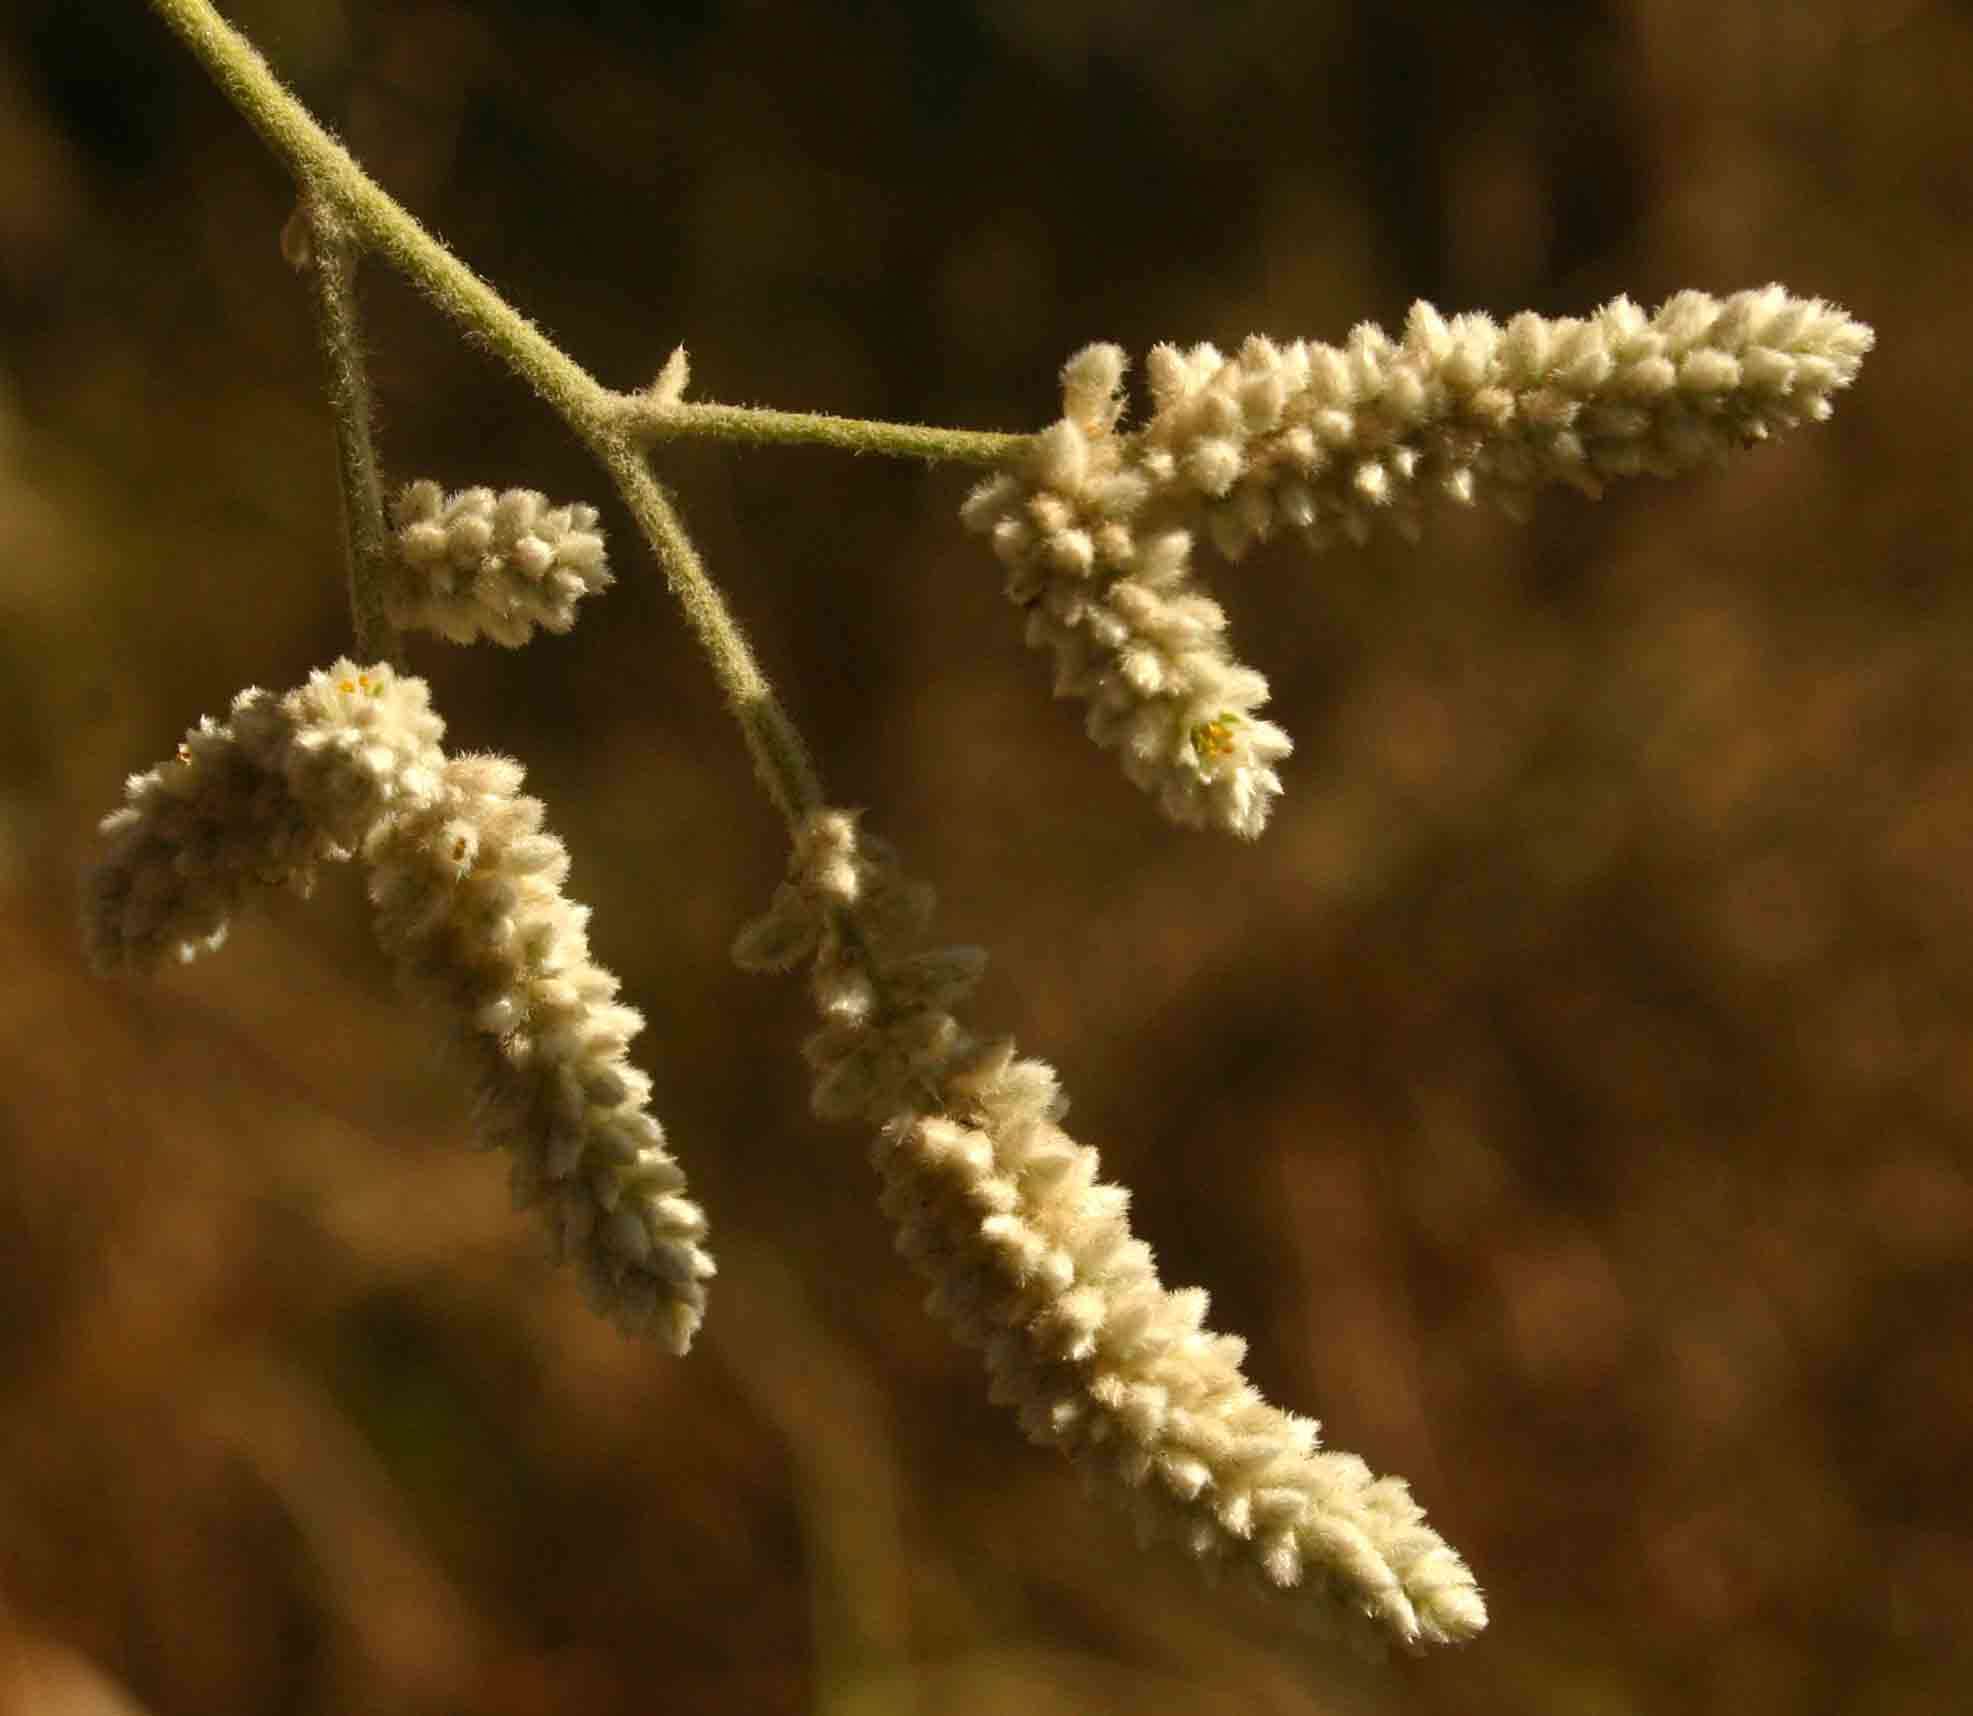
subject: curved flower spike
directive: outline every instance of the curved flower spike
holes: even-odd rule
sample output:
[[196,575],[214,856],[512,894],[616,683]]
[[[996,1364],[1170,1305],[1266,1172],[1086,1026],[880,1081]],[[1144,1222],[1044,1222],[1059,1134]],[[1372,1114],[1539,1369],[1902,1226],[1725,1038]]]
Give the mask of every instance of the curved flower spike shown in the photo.
[[1166,1289],[1126,1217],[1128,1193],[1100,1180],[1097,1154],[1060,1129],[1066,1103],[1048,1066],[969,1033],[953,1015],[985,963],[976,950],[917,951],[931,910],[928,892],[904,878],[889,848],[861,836],[853,814],[827,809],[808,818],[768,916],[742,933],[735,954],[745,967],[786,968],[797,946],[814,957],[814,994],[825,1023],[807,1046],[819,1112],[859,1115],[880,1125],[874,1156],[901,1251],[930,1285],[928,1306],[985,1355],[993,1398],[1013,1408],[1031,1441],[1058,1448],[1088,1477],[1132,1509],[1145,1536],[1174,1539],[1200,1561],[1244,1567],[1266,1589],[1306,1593],[1312,1621],[1361,1645],[1456,1643],[1483,1629],[1487,1610],[1466,1564],[1429,1526],[1401,1480],[1375,1477],[1358,1457],[1319,1449],[1315,1423],[1268,1404],[1239,1369],[1245,1343],[1205,1327],[1206,1294]]
[[481,637],[515,648],[530,640],[536,626],[561,634],[573,628],[578,600],[611,585],[596,509],[582,503],[556,508],[534,490],[472,488],[446,497],[435,482],[421,481],[408,485],[393,502],[395,555],[387,574],[386,609],[395,625],[429,631],[456,643],[471,643]]
[[1274,767],[1292,748],[1285,732],[1257,716],[1269,693],[1264,677],[1234,660],[1225,643],[1226,616],[1192,578],[1190,532],[1146,514],[1151,493],[1129,440],[1115,433],[1122,408],[1123,354],[1113,346],[1097,345],[1073,357],[1063,372],[1064,417],[1034,440],[1018,468],[989,479],[973,491],[960,515],[967,528],[989,536],[1007,572],[1006,593],[1027,615],[1027,642],[1052,653],[1056,695],[1080,697],[1088,706],[1086,730],[1099,746],[1117,751],[1127,777],[1156,798],[1163,813],[1185,827],[1215,827],[1250,839],[1260,834],[1281,784]]
[[226,722],[205,718],[187,733],[174,758],[126,781],[126,805],[101,821],[109,849],[85,879],[83,928],[87,950],[97,970],[148,969],[167,955],[185,962],[222,944],[233,916],[255,888],[282,887],[306,897],[323,862],[348,858],[377,821],[408,804],[422,803],[438,790],[443,722],[430,709],[426,682],[342,660],[284,696],[251,687],[236,696]]
[[639,1013],[617,1001],[618,979],[592,959],[586,936],[587,911],[560,893],[569,860],[561,841],[542,830],[542,804],[519,793],[523,770],[503,757],[465,755],[445,761],[436,795],[418,808],[379,824],[365,845],[378,937],[406,984],[449,1016],[457,1042],[477,1065],[479,1137],[488,1146],[508,1149],[516,1204],[542,1207],[562,1256],[578,1258],[593,1304],[632,1333],[650,1333],[671,1351],[683,1354],[701,1322],[713,1263],[701,1245],[707,1227],[648,1105],[651,1080],[627,1059],[627,1045],[644,1025]]
[[103,822],[112,846],[85,886],[84,936],[98,968],[147,967],[169,952],[184,960],[217,945],[252,887],[284,885],[306,893],[321,862],[362,854],[369,868],[378,939],[408,986],[439,1005],[477,1071],[480,1140],[510,1150],[516,1202],[543,1206],[561,1253],[579,1258],[593,1303],[620,1324],[682,1354],[701,1321],[712,1262],[701,1246],[706,1226],[648,1106],[651,1082],[626,1056],[642,1018],[616,1001],[618,981],[589,956],[585,911],[560,893],[569,862],[561,842],[543,830],[540,801],[520,795],[521,767],[500,757],[446,756],[424,681],[342,660],[283,697],[250,690],[236,699],[229,722],[201,721],[171,761],[129,782],[129,804]]

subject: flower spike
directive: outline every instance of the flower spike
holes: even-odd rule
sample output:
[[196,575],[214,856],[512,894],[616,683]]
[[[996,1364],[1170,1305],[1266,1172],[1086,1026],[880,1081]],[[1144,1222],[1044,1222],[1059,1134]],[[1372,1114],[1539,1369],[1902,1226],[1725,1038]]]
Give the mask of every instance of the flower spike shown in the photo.
[[1339,348],[1302,340],[1283,347],[1256,336],[1228,359],[1209,346],[1155,349],[1148,364],[1157,410],[1135,443],[1160,503],[1188,521],[1230,559],[1284,527],[1318,550],[1339,539],[1363,542],[1381,519],[1415,535],[1421,501],[1441,493],[1463,504],[1486,494],[1512,516],[1525,516],[1535,488],[1561,482],[1594,497],[1610,479],[1648,473],[1668,477],[1718,462],[1729,452],[1832,413],[1831,396],[1854,381],[1873,331],[1834,306],[1770,286],[1717,299],[1697,290],[1678,293],[1651,316],[1622,296],[1581,319],[1519,314],[1501,327],[1481,313],[1444,317],[1427,302],[1414,303],[1398,340],[1365,323]]
[[[1122,408],[1123,355],[1117,348],[1100,344],[1077,354],[1063,370],[1064,417],[1034,440],[1018,468],[986,480],[969,498],[960,516],[968,528],[989,537],[1007,572],[1006,593],[1026,614],[1027,641],[1053,655],[1055,695],[1084,700],[1089,737],[1117,754],[1128,778],[1155,797],[1165,816],[1185,827],[1215,827],[1250,839],[1260,834],[1281,784],[1274,767],[1292,749],[1286,733],[1256,715],[1269,695],[1264,677],[1234,660],[1225,644],[1226,617],[1193,578],[1191,533],[1146,513],[1152,490],[1117,424]],[[1196,737],[1210,729],[1226,740],[1202,747]]]
[[1126,1219],[1127,1192],[1100,1179],[1097,1154],[1061,1130],[1066,1103],[1050,1067],[969,1032],[953,1013],[978,980],[985,958],[972,948],[921,952],[931,898],[846,811],[822,810],[806,819],[772,908],[737,941],[736,960],[749,969],[781,969],[812,956],[814,996],[824,1023],[806,1045],[817,1111],[877,1125],[874,1158],[900,1250],[929,1285],[928,1307],[986,1359],[992,1397],[1012,1408],[1029,1439],[1055,1448],[1133,1512],[1146,1536],[1175,1540],[1204,1563],[1242,1567],[1264,1588],[1304,1593],[1314,1622],[1365,1646],[1461,1642],[1485,1627],[1485,1605],[1467,1565],[1428,1525],[1401,1479],[1375,1477],[1358,1457],[1319,1448],[1315,1423],[1268,1404],[1240,1370],[1244,1342],[1205,1327],[1206,1294],[1167,1289]]
[[169,954],[184,961],[216,947],[253,889],[277,885],[308,893],[323,862],[362,855],[368,867],[378,940],[407,986],[439,1006],[477,1075],[479,1138],[510,1152],[516,1202],[543,1206],[560,1253],[579,1259],[592,1302],[619,1324],[682,1354],[701,1322],[712,1262],[701,1246],[706,1224],[648,1106],[651,1082],[626,1056],[642,1017],[616,1000],[618,980],[589,956],[585,910],[561,894],[569,856],[543,827],[540,801],[521,795],[522,768],[503,757],[447,756],[424,681],[342,660],[282,697],[251,689],[236,699],[228,722],[201,721],[168,762],[129,781],[128,804],[102,823],[111,848],[85,885],[84,937],[98,969],[148,968]]
[[527,643],[537,626],[558,634],[571,630],[581,598],[611,585],[596,509],[583,503],[554,508],[535,490],[472,488],[446,497],[435,482],[421,481],[408,485],[394,501],[394,558],[387,569],[386,604],[390,619],[402,628],[427,630],[453,642],[470,643],[482,637],[511,648]]

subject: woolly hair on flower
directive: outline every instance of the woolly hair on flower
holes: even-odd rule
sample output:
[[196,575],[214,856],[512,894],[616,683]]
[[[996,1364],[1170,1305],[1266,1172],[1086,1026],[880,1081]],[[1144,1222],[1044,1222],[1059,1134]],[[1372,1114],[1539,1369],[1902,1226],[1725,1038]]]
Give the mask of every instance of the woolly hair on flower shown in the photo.
[[379,938],[406,985],[444,1012],[476,1074],[479,1139],[509,1152],[516,1204],[542,1208],[562,1257],[576,1259],[593,1304],[629,1332],[650,1335],[676,1354],[686,1351],[702,1319],[713,1262],[701,1245],[707,1226],[648,1106],[650,1079],[626,1057],[627,1044],[643,1028],[640,1014],[617,1000],[618,979],[592,959],[586,935],[587,911],[561,894],[569,859],[561,841],[543,830],[541,803],[519,793],[524,771],[506,758],[468,755],[446,759],[436,793],[416,808],[380,824],[364,846]]
[[1375,1477],[1357,1456],[1319,1449],[1316,1423],[1271,1406],[1240,1371],[1244,1342],[1205,1327],[1205,1292],[1167,1290],[1127,1219],[1128,1193],[1099,1179],[1098,1155],[1060,1129],[1066,1105],[1049,1067],[974,1036],[951,1013],[978,981],[985,959],[974,949],[921,950],[931,895],[905,878],[888,847],[862,836],[851,813],[828,810],[807,817],[770,910],[738,937],[734,957],[749,970],[785,970],[810,959],[822,1027],[806,1044],[818,1112],[874,1122],[883,1207],[897,1224],[899,1249],[930,1286],[928,1305],[964,1343],[984,1350],[993,1399],[1012,1407],[1030,1440],[1059,1449],[1093,1483],[1130,1507],[1144,1536],[1174,1540],[1206,1565],[1242,1568],[1267,1590],[1303,1592],[1308,1622],[1363,1646],[1453,1643],[1475,1636],[1486,1624],[1485,1604],[1466,1564],[1430,1527],[1401,1479]]
[[596,508],[580,503],[554,508],[535,490],[471,488],[447,497],[436,483],[421,480],[405,487],[394,500],[394,555],[386,570],[385,605],[393,624],[427,631],[461,644],[484,637],[510,648],[527,643],[537,627],[559,634],[572,629],[579,599],[611,585]]
[[344,658],[283,696],[252,687],[238,694],[225,721],[206,718],[187,732],[174,758],[127,780],[125,805],[100,823],[109,847],[85,877],[83,924],[86,949],[98,970],[149,969],[165,956],[187,961],[220,945],[236,912],[258,888],[283,888],[307,896],[323,862],[348,858],[379,819],[436,791],[442,760],[443,721],[431,710],[425,681],[397,675],[388,665],[361,667]]
[[618,981],[589,955],[585,910],[561,894],[569,859],[560,841],[543,830],[540,801],[520,795],[521,767],[501,757],[447,756],[423,680],[342,660],[285,695],[243,691],[224,723],[206,719],[188,733],[175,759],[129,780],[126,805],[103,821],[110,849],[86,879],[83,917],[86,946],[98,969],[147,969],[168,955],[187,960],[220,944],[234,915],[257,888],[281,886],[308,893],[322,863],[364,857],[380,942],[409,988],[440,1006],[476,1070],[479,1139],[510,1151],[516,1202],[542,1208],[561,1253],[578,1259],[592,1302],[621,1325],[682,1354],[700,1323],[713,1264],[701,1245],[706,1225],[648,1107],[650,1081],[625,1054],[642,1017],[617,1001]]
[[1525,517],[1533,489],[1558,482],[1595,497],[1608,479],[1648,473],[1668,477],[1721,461],[1728,452],[1831,414],[1830,395],[1851,384],[1875,336],[1839,308],[1771,286],[1718,299],[1697,290],[1679,293],[1650,315],[1622,296],[1581,319],[1519,314],[1501,327],[1481,313],[1446,318],[1423,300],[1413,305],[1398,340],[1365,323],[1341,346],[1250,338],[1231,359],[1210,346],[1154,348],[1146,364],[1155,413],[1131,444],[1157,510],[1198,527],[1230,559],[1284,526],[1317,550],[1340,538],[1362,543],[1380,517],[1415,536],[1420,499],[1439,493],[1463,503],[1487,493],[1511,516]]

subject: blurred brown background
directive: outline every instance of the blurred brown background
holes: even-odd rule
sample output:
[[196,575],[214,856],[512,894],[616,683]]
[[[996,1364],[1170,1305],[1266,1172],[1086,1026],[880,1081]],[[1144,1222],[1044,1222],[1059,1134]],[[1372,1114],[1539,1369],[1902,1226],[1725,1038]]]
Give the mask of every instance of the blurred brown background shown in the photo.
[[[75,877],[122,782],[246,682],[284,686],[346,646],[333,466],[304,297],[276,251],[290,191],[242,123],[137,0],[15,0],[0,23],[0,1159],[0,1710],[47,1712],[913,1712],[1924,1713],[1965,1709],[1973,1683],[1973,520],[1964,416],[1973,372],[1973,10],[1917,0],[1411,4],[1039,0],[899,6],[240,0],[229,9],[385,183],[608,382],[640,383],[682,338],[706,396],[981,427],[1033,428],[1055,411],[1054,368],[1081,342],[1341,334],[1419,297],[1504,314],[1781,281],[1869,319],[1881,343],[1833,421],[1698,479],[1547,498],[1530,527],[1446,511],[1425,538],[1312,561],[1286,546],[1209,574],[1299,745],[1274,827],[1256,848],[1169,831],[1048,695],[987,554],[953,519],[970,474],[813,452],[668,451],[661,463],[831,780],[942,887],[945,929],[996,954],[978,1017],[1055,1061],[1174,1282],[1205,1282],[1267,1389],[1416,1490],[1488,1586],[1494,1625],[1471,1649],[1377,1668],[1335,1659],[1130,1538],[985,1402],[977,1365],[928,1321],[874,1204],[863,1138],[806,1116],[799,987],[742,978],[724,948],[779,875],[782,841],[656,578],[610,506],[621,583],[570,636],[515,654],[415,645],[457,742],[518,753],[572,848],[599,949],[651,1020],[641,1047],[724,1264],[703,1345],[683,1364],[629,1346],[588,1315],[467,1135],[466,1107],[368,941],[355,877],[248,922],[214,960],[148,985],[85,976],[72,927]],[[384,452],[393,472],[607,499],[566,433],[396,281],[367,279]]]

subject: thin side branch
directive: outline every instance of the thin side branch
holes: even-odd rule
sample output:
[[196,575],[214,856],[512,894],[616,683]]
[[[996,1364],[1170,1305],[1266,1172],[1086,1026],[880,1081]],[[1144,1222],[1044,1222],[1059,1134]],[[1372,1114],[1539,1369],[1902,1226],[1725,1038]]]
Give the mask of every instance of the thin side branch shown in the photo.
[[327,390],[336,436],[352,623],[357,654],[368,662],[385,661],[403,671],[401,638],[387,611],[385,581],[390,548],[372,437],[372,404],[355,291],[358,254],[331,205],[305,191],[298,213],[306,231],[295,259],[310,281],[319,337],[327,372]]
[[678,438],[709,439],[740,445],[817,445],[852,452],[994,467],[1007,463],[1032,437],[1022,434],[961,430],[713,403],[661,404],[644,395],[618,395],[618,420],[625,431],[641,442]]
[[691,435],[758,445],[824,445],[847,451],[984,465],[1000,464],[1025,437],[712,404],[668,408],[606,388],[453,254],[369,177],[284,86],[253,45],[231,28],[206,0],[149,0],[154,11],[177,33],[301,185],[310,186],[335,206],[355,240],[388,258],[473,340],[492,349],[555,410],[589,439],[608,430],[629,431],[645,441]]
[[409,278],[474,341],[491,347],[567,421],[599,429],[609,414],[611,395],[384,192],[282,84],[255,46],[228,25],[207,0],[150,0],[153,9],[183,40],[272,151],[285,163],[298,184],[333,204],[352,240],[381,254]]
[[820,782],[799,732],[759,668],[746,639],[707,572],[676,511],[640,449],[621,436],[606,434],[591,438],[590,447],[609,473],[658,561],[668,585],[714,670],[731,712],[743,731],[759,779],[792,831],[824,803]]

